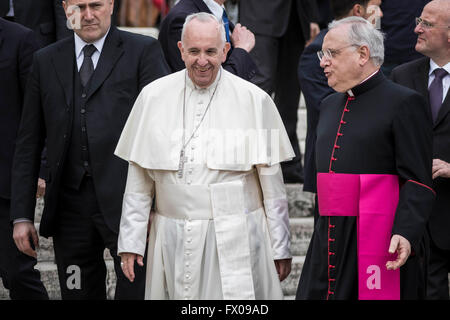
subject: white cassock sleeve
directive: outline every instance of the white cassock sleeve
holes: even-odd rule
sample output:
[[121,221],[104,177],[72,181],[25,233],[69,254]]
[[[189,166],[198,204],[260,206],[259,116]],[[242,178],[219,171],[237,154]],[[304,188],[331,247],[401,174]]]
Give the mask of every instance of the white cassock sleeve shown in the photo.
[[144,256],[146,245],[147,233],[147,229],[154,192],[154,181],[149,174],[149,171],[134,163],[130,162],[129,166],[125,192],[123,197],[122,212],[118,242],[118,254],[125,252],[135,253],[139,255]]
[[289,218],[287,197],[280,164],[276,164],[270,167],[262,166],[257,166],[259,178],[264,200],[264,204],[271,241],[273,251],[275,260],[291,258],[292,256],[290,250],[290,241]]

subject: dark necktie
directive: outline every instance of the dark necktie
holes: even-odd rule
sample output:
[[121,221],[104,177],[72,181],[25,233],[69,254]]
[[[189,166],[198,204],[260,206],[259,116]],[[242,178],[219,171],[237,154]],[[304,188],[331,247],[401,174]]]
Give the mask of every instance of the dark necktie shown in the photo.
[[96,50],[95,46],[91,44],[89,45],[85,45],[84,49],[83,47],[84,59],[82,65],[79,71],[81,82],[83,86],[84,87],[85,87],[92,75],[94,71],[94,67],[93,62],[91,57],[92,55]]
[[429,88],[429,99],[432,113],[433,123],[436,122],[437,117],[442,104],[443,94],[443,86],[442,79],[447,75],[447,71],[442,68],[439,68],[434,70],[435,77],[431,84]]
[[225,28],[226,40],[231,43],[230,39],[230,35],[229,20],[225,10],[223,10],[222,20]]

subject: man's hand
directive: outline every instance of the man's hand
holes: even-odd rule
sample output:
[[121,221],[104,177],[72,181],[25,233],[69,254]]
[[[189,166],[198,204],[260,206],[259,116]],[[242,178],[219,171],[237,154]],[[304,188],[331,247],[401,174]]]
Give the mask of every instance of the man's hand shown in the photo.
[[129,280],[131,282],[133,282],[135,278],[134,267],[134,261],[137,260],[138,265],[142,267],[144,266],[143,259],[143,257],[139,255],[132,253],[122,253],[120,254],[121,260],[121,266],[123,271],[125,275]]
[[310,40],[312,41],[320,32],[320,28],[318,24],[314,22],[311,22],[310,25]]
[[432,170],[432,178],[434,179],[438,177],[449,178],[450,178],[450,163],[448,163],[442,160],[438,159],[433,159]]
[[389,253],[393,255],[397,251],[397,259],[394,261],[387,261],[386,266],[387,270],[395,270],[404,265],[408,258],[411,252],[411,246],[409,241],[405,238],[399,235],[393,235],[390,242]]
[[44,179],[39,178],[38,181],[37,189],[36,198],[39,198],[45,195],[46,185],[46,183]]
[[39,238],[36,230],[32,222],[24,221],[26,222],[19,222],[14,224],[13,237],[15,243],[18,249],[22,252],[32,257],[37,258],[36,251],[31,247],[30,238],[32,239],[35,248],[39,248]]
[[279,280],[282,281],[290,274],[291,270],[292,257],[288,259],[282,259],[273,261],[275,262],[276,269],[279,276]]
[[318,24],[313,22],[311,22],[310,25],[310,38],[306,41],[305,46],[306,47],[312,43],[312,40],[313,42],[315,38],[320,32],[320,28]]
[[232,43],[234,48],[241,48],[249,52],[254,48],[255,44],[255,37],[253,33],[244,26],[238,23],[235,27],[230,37]]

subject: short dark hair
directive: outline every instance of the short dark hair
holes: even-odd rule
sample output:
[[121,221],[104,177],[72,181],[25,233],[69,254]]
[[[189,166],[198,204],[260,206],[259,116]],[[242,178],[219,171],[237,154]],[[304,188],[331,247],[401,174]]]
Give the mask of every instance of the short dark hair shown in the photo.
[[359,4],[365,7],[367,6],[370,0],[331,0],[331,6],[334,18],[336,19],[340,19],[344,18],[353,7],[355,4]]

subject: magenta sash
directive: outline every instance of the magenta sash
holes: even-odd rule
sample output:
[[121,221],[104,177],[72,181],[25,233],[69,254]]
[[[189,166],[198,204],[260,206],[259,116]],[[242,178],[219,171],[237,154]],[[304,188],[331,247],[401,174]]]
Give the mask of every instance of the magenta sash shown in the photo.
[[357,216],[358,273],[359,293],[359,300],[400,300],[400,269],[394,270],[387,270],[385,265],[388,260],[395,260],[396,254],[392,255],[388,253],[392,228],[399,197],[399,183],[397,175],[381,174],[354,174],[318,173],[317,178],[318,202],[320,216]]

